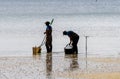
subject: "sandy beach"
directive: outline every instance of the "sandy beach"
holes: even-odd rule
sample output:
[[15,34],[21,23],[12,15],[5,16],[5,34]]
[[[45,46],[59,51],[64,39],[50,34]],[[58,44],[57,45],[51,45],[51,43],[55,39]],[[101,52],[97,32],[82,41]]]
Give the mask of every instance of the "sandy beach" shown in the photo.
[[120,58],[114,57],[103,57],[105,58],[97,57],[88,57],[87,59],[83,56],[79,55],[81,54],[75,55],[70,55],[58,54],[52,53],[54,54],[43,54],[35,56],[18,56],[0,57],[0,79],[120,79]]

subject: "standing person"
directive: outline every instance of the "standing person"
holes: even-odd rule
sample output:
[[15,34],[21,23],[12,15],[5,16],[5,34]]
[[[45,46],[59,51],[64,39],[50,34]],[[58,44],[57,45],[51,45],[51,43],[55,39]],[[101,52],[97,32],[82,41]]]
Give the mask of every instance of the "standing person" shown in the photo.
[[46,26],[46,31],[43,33],[46,34],[46,43],[45,46],[46,44],[47,53],[53,52],[52,51],[52,27],[50,26],[50,22],[48,21],[45,22]]
[[72,31],[63,31],[63,35],[68,35],[69,39],[70,37],[70,41],[69,45],[72,44],[73,48],[73,53],[76,52],[74,53],[78,54],[78,49],[77,44],[79,40],[79,35],[76,33]]

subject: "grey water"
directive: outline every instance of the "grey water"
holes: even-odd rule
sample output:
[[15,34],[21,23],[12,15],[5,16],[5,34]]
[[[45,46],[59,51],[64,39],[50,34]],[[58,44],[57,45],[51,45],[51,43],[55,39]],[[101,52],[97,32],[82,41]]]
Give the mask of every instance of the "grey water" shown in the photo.
[[[89,55],[93,55],[106,56],[104,55],[111,56],[119,56],[120,54],[120,41],[119,43],[120,37],[120,13],[120,5],[119,7],[120,1],[118,0],[97,0],[97,3],[96,0],[62,0],[0,0],[0,55],[3,56],[17,56],[23,55],[24,56],[29,55],[27,56],[32,55],[32,47],[40,45],[45,35],[43,34],[46,28],[44,22],[47,21],[51,21],[54,17],[54,21],[52,25],[53,29],[53,52],[59,53],[60,52],[64,53],[64,48],[67,43],[69,43],[69,38],[65,36],[61,35],[64,30],[72,30],[79,34],[80,35],[80,39],[78,45],[79,50],[79,54],[83,54],[84,55],[86,51],[85,48],[85,36],[89,36],[88,41],[88,49],[87,51]],[[42,46],[42,53],[46,53],[46,51],[45,46]]]

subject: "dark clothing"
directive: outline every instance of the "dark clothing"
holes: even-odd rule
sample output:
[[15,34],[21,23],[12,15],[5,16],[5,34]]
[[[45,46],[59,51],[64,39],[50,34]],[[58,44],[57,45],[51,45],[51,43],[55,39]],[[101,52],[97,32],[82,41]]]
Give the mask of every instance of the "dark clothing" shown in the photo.
[[72,41],[73,51],[74,53],[78,54],[78,49],[77,44],[79,40],[79,35],[72,31],[68,31],[67,34],[70,39],[70,44]]
[[48,25],[47,24],[46,31],[46,36],[49,36],[47,37],[52,36],[52,27]]
[[46,44],[47,53],[52,52],[52,27],[48,25],[47,26],[45,34],[46,32],[46,43],[45,46]]
[[72,41],[76,38],[80,36],[79,35],[72,31],[68,31],[67,34],[70,38],[71,42]]
[[77,44],[79,40],[79,36],[74,39],[72,44],[73,48],[73,53],[74,51],[77,55],[78,53],[78,49]]

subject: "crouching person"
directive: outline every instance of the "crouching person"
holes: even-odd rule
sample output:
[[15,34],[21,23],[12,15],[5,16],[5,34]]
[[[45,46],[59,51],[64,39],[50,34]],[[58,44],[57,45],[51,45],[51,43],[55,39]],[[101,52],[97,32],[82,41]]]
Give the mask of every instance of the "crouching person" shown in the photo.
[[73,52],[77,54],[78,54],[78,49],[77,45],[79,40],[79,35],[76,33],[72,31],[63,31],[63,35],[67,35],[70,39],[70,41],[69,45],[72,44],[73,48]]

